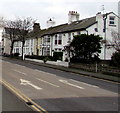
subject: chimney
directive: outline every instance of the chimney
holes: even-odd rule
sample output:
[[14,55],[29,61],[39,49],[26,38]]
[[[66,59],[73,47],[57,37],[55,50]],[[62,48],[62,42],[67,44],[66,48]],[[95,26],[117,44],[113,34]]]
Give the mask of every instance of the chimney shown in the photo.
[[47,22],[47,28],[52,27],[55,25],[55,21],[50,18]]
[[78,11],[69,11],[68,16],[68,24],[72,23],[72,22],[80,20],[79,19],[79,13],[76,12]]
[[40,28],[40,24],[38,23],[34,23],[33,27],[33,31],[38,31],[42,28]]
[[103,16],[101,12],[98,12],[96,15],[96,21],[100,21],[98,20],[104,17]]

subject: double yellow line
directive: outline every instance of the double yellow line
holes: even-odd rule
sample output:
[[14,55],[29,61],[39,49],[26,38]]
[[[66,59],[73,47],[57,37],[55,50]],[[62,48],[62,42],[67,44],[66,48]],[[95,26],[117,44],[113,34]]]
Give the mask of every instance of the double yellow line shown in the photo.
[[30,103],[33,105],[30,105],[31,108],[36,111],[40,113],[48,113],[48,111],[47,111],[43,108],[33,101],[28,97],[17,89],[13,86],[4,80],[3,79],[1,80],[0,78],[0,82],[5,86],[16,95],[18,96],[16,97],[18,97],[26,103]]

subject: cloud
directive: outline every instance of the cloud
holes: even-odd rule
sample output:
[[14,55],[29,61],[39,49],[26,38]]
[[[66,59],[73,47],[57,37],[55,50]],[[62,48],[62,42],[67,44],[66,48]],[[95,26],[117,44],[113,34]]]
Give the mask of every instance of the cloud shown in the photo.
[[119,0],[84,0],[0,0],[0,15],[2,15],[10,19],[12,19],[16,17],[32,17],[33,19],[37,19],[41,24],[41,26],[45,27],[46,25],[46,21],[47,21],[49,17],[54,17],[57,24],[59,24],[66,23],[68,18],[68,11],[74,10],[80,13],[80,17],[81,19],[95,15],[98,11],[101,11],[101,6],[104,5],[105,5],[105,10],[106,12],[113,11],[116,13],[117,13],[117,3]]

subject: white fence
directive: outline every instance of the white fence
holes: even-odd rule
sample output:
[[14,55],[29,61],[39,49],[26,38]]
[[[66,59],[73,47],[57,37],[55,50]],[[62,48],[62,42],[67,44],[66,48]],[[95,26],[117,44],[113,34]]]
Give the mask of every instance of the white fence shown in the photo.
[[[69,63],[67,62],[62,61],[58,60],[56,61],[58,62],[52,61],[47,61],[46,64],[56,65],[60,66],[69,67]],[[44,63],[44,61],[42,60],[33,59],[25,58],[25,60],[37,62],[42,63]]]

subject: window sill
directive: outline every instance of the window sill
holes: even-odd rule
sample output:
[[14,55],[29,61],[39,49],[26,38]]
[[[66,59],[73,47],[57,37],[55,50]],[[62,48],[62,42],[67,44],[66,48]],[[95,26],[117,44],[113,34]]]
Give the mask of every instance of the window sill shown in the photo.
[[109,24],[109,26],[116,27],[116,25]]

